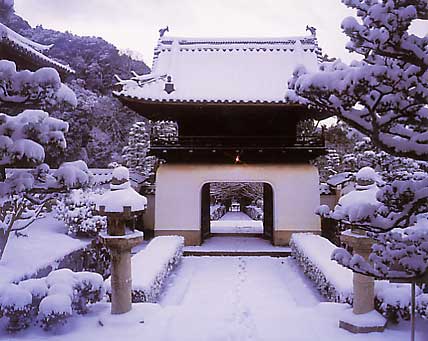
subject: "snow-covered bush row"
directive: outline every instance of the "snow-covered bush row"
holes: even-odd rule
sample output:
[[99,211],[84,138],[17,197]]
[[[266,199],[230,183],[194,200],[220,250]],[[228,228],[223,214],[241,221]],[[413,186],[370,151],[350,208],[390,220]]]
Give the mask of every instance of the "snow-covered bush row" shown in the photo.
[[253,205],[247,205],[249,206],[245,206],[244,211],[246,214],[254,220],[263,220],[263,209],[257,206]]
[[210,206],[210,219],[213,220],[219,220],[226,212],[226,208],[224,205],[216,204]]
[[[323,296],[332,301],[352,304],[353,300],[353,272],[330,259],[333,252],[337,247],[325,238],[317,235],[299,233],[292,235],[290,242],[293,257],[294,257],[303,269],[305,274],[314,282],[317,288]],[[375,282],[375,301],[376,309],[391,321],[397,321],[400,319],[409,319],[409,313],[411,293],[409,284],[394,284],[384,280]],[[420,312],[424,309],[422,304],[418,308]],[[428,299],[424,303],[428,306]]]
[[71,316],[74,312],[78,314],[85,314],[88,310],[88,304],[100,301],[104,295],[104,284],[102,276],[96,273],[86,272],[74,272],[68,269],[59,269],[51,272],[47,277],[38,279],[30,279],[23,281],[18,284],[5,284],[0,287],[0,317],[5,317],[9,320],[6,327],[8,331],[17,331],[28,327],[32,321],[39,324],[43,329],[48,330],[66,323],[67,318]]
[[90,190],[77,189],[72,191],[61,199],[58,202],[55,208],[55,218],[64,222],[68,229],[68,233],[81,237],[93,237],[103,230],[107,227],[107,218],[105,217],[94,214],[95,204],[95,197],[96,193]]
[[424,319],[428,319],[428,294],[420,294],[416,299],[416,307],[417,311]]
[[304,273],[313,281],[322,295],[332,301],[352,304],[353,297],[352,282],[352,271],[330,260],[331,253],[337,247],[326,239],[316,235],[299,233],[300,234],[293,234],[290,241],[290,245],[293,256],[303,269]]
[[[132,259],[132,300],[134,303],[145,302],[155,302],[160,294],[165,281],[173,270],[181,260],[183,254],[184,238],[180,236],[160,236],[155,238],[148,244],[146,248],[135,255]],[[111,278],[108,278],[105,282],[107,294],[111,297]]]

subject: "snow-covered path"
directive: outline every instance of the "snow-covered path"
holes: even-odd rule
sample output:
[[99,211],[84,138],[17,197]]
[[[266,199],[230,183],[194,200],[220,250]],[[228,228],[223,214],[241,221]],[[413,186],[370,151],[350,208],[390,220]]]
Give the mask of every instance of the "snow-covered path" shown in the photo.
[[[292,258],[248,257],[191,257],[185,258],[176,278],[172,281],[161,302],[165,308],[175,306],[177,310],[168,322],[168,329],[163,340],[234,340],[288,340],[292,341],[305,340],[397,340],[404,340],[408,338],[408,332],[389,330],[382,334],[376,333],[368,335],[354,335],[338,328],[338,322],[345,305],[321,302],[311,283],[307,281]],[[400,328],[408,328],[408,323],[402,323]]]
[[246,214],[242,212],[228,212],[218,220],[211,221],[211,233],[263,233],[263,221],[253,220]]
[[221,221],[252,221],[252,219],[246,214],[242,212],[227,212],[218,220]]
[[[88,315],[73,317],[64,329],[56,332],[46,333],[36,326],[15,335],[0,333],[0,340],[63,341],[90,340],[97,341],[106,340],[113,341],[136,340],[167,341],[320,341],[401,341],[409,339],[409,322],[402,322],[397,326],[391,326],[383,333],[361,334],[355,335],[338,328],[338,322],[347,305],[322,302],[311,284],[291,258],[249,257],[185,257],[177,272],[169,282],[160,304],[134,304],[131,312],[120,315],[110,315],[110,303],[95,304]],[[426,321],[417,320],[416,341],[428,340],[428,327]]]
[[287,259],[264,257],[193,257],[184,259],[182,267],[160,303],[165,306],[176,305],[180,310],[170,322],[169,326],[172,337],[179,330],[186,332],[181,327],[190,321],[194,321],[191,328],[187,330],[186,335],[182,335],[182,340],[201,340],[201,334],[204,340],[284,340],[284,334],[278,331],[283,329],[285,319],[289,319],[297,307],[313,307],[319,303],[317,295],[300,276],[295,276],[294,263]]

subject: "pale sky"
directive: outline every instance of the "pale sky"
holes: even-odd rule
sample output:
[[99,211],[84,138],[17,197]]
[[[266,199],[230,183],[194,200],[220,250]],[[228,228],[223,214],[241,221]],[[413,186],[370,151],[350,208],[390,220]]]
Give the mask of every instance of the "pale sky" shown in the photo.
[[[170,30],[169,35],[174,36],[203,37],[283,37],[310,34],[304,30],[307,25],[316,26],[319,43],[324,53],[349,61],[354,58],[344,48],[348,38],[341,32],[340,23],[347,16],[354,15],[354,11],[347,8],[338,0],[170,0],[15,0],[15,11],[33,26],[41,24],[46,28],[67,31],[80,35],[99,36],[112,43],[121,49],[131,49],[141,53],[150,67],[153,54],[153,49],[159,36],[158,30],[168,25]],[[416,27],[418,33],[427,32],[427,28],[420,25]]]

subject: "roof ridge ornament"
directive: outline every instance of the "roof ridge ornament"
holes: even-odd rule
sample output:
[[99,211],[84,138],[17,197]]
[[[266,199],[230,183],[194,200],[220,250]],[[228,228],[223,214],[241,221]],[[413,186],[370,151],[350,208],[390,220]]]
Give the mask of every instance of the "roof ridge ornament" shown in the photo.
[[167,26],[164,28],[159,29],[159,38],[161,38],[166,34],[164,33],[169,32],[169,26]]
[[316,37],[316,31],[317,29],[315,27],[307,25],[306,27],[306,31],[309,31],[313,37]]

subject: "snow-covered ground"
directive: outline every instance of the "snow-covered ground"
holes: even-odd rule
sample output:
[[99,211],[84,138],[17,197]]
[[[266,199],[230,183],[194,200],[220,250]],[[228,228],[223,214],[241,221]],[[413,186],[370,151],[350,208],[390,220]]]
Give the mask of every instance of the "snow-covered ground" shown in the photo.
[[221,251],[248,252],[269,251],[273,252],[278,251],[291,251],[290,247],[273,246],[269,240],[265,240],[261,238],[248,237],[242,236],[229,236],[225,237],[213,237],[209,238],[200,246],[188,246],[183,249],[186,251]]
[[0,283],[7,282],[17,281],[36,272],[40,269],[53,264],[57,261],[62,259],[66,255],[87,245],[89,241],[74,239],[66,234],[67,230],[66,226],[61,222],[54,219],[50,213],[47,217],[37,220],[27,229],[22,231],[26,236],[16,237],[14,233],[11,236],[6,247],[5,253],[0,263]]
[[216,221],[211,221],[211,233],[258,233],[263,234],[263,221],[259,221],[253,220],[246,214],[242,212],[227,212],[222,218]]
[[[162,298],[160,304],[134,303],[132,313],[113,316],[109,314],[109,305],[105,303],[94,305],[91,312],[85,316],[73,317],[65,329],[52,334],[43,332],[40,328],[33,328],[9,338],[15,340],[52,340],[71,341],[91,339],[95,341],[102,340],[203,341],[234,341],[253,340],[272,341],[277,340],[304,341],[329,341],[333,340],[348,341],[400,341],[409,339],[409,322],[403,322],[396,326],[391,326],[383,333],[376,333],[355,335],[338,328],[338,322],[347,305],[322,302],[311,283],[307,281],[300,269],[291,258],[245,257],[186,257],[174,277],[170,281]],[[416,340],[426,340],[428,335],[428,327],[426,322],[418,320]]]

